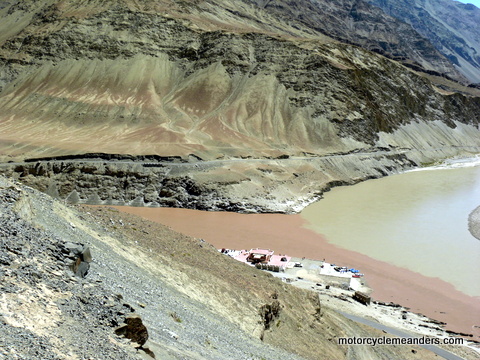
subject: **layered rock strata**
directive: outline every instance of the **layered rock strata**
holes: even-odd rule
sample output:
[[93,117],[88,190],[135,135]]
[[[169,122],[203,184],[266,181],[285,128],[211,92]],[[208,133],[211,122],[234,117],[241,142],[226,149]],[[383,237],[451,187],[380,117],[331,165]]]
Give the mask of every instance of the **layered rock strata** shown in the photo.
[[[241,212],[272,212],[295,213],[300,211],[307,205],[317,200],[333,186],[349,185],[369,179],[390,175],[430,163],[436,159],[478,151],[480,147],[448,146],[444,148],[432,148],[427,150],[387,149],[378,149],[374,152],[355,152],[318,157],[282,157],[274,159],[237,159],[205,161],[194,158],[163,161],[158,157],[127,157],[97,154],[82,157],[41,159],[20,163],[0,164],[0,172],[47,193],[55,198],[62,199],[70,203],[114,205],[179,207],[204,210],[223,210]],[[405,130],[402,136],[397,137],[398,144],[405,144],[414,137],[414,132]],[[421,138],[427,143],[429,138]]]
[[[390,134],[409,124],[426,123],[426,128],[440,122],[453,130],[462,124],[476,127],[480,120],[479,91],[441,77],[445,69],[434,73],[438,77],[428,77],[419,64],[418,73],[401,63],[416,62],[397,48],[386,52],[399,52],[397,61],[370,50],[327,38],[311,24],[329,24],[338,18],[344,19],[347,29],[362,33],[365,40],[370,28],[382,29],[382,16],[367,17],[369,5],[358,1],[356,7],[348,1],[331,2],[326,12],[321,2],[302,2],[300,9],[312,8],[303,19],[296,19],[289,5],[279,2],[237,4],[238,9],[229,9],[234,5],[222,2],[214,9],[208,4],[185,3],[181,10],[178,4],[138,4],[93,2],[89,5],[67,2],[47,6],[41,1],[15,5],[3,10],[7,19],[0,50],[2,92],[0,96],[0,151],[4,154],[21,157],[40,154],[56,155],[99,151],[109,153],[179,155],[195,154],[205,159],[214,159],[219,157],[301,155],[304,151],[318,155],[362,149],[374,150],[382,133]],[[389,48],[401,42],[394,30],[398,25],[379,31]],[[441,63],[444,59],[431,48],[430,55]],[[412,46],[418,42],[405,35],[403,40]],[[214,12],[221,21],[212,21],[210,12]],[[329,22],[315,21],[330,14]],[[352,23],[347,19],[360,17]]]

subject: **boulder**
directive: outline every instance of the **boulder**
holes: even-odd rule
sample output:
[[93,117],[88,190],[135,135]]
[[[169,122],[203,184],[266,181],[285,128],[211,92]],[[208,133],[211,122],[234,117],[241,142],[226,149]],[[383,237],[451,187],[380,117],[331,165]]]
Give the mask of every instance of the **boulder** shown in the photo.
[[120,336],[124,336],[125,338],[129,339],[133,342],[138,344],[140,348],[145,344],[149,337],[147,328],[144,325],[140,316],[136,314],[130,314],[125,319],[125,324],[115,329],[115,333]]
[[84,248],[80,255],[81,260],[88,263],[92,262],[93,258],[89,247],[84,247]]

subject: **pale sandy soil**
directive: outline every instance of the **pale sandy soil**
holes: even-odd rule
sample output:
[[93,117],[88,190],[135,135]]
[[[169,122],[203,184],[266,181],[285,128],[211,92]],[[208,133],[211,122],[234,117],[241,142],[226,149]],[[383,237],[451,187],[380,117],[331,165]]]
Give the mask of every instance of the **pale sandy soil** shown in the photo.
[[297,215],[261,214],[242,214],[222,212],[205,212],[183,209],[118,207],[119,210],[135,214],[171,227],[175,230],[191,236],[204,239],[219,248],[246,249],[260,247],[273,249],[277,253],[284,253],[293,256],[315,259],[325,259],[329,262],[357,268],[364,273],[369,286],[375,290],[372,295],[375,300],[398,303],[409,308],[412,312],[424,314],[429,317],[447,323],[446,328],[455,331],[474,334],[474,339],[480,340],[480,323],[480,299],[463,294],[447,283],[437,278],[430,278],[406,269],[400,268],[355,252],[340,248],[331,244],[323,237],[303,227],[303,219]]

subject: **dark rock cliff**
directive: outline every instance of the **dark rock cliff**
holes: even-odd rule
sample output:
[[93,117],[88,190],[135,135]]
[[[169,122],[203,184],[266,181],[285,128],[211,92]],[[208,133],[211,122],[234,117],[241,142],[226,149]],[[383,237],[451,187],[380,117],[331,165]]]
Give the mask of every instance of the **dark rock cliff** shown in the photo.
[[[413,28],[406,23],[404,19],[397,20],[395,14],[387,13],[365,1],[353,0],[331,0],[327,1],[315,0],[289,1],[276,0],[272,1],[256,1],[260,5],[269,10],[298,20],[310,27],[341,41],[358,45],[368,50],[379,53],[394,59],[408,66],[419,66],[424,69],[431,70],[459,79],[463,78],[454,67],[451,62],[441,55],[428,39],[423,37]],[[410,10],[407,6],[406,11]]]
[[387,0],[366,0],[371,4],[379,7],[389,15],[409,24],[420,34],[430,41],[441,53],[451,61],[455,66],[471,82],[480,83],[480,9],[471,4],[464,4],[457,1],[441,0],[397,0],[393,1]]

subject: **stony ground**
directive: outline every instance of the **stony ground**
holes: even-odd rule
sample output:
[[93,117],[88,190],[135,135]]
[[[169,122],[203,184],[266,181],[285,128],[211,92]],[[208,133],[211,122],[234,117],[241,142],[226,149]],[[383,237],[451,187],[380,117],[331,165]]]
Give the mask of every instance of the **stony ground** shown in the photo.
[[[114,251],[109,243],[102,243],[72,222],[68,222],[54,211],[57,205],[50,197],[32,193],[30,198],[10,184],[2,181],[0,199],[2,214],[0,218],[1,249],[2,305],[0,358],[14,359],[131,359],[147,355],[142,351],[136,351],[129,341],[115,335],[113,329],[123,322],[124,317],[135,309],[143,316],[148,324],[151,340],[144,347],[153,349],[157,359],[274,359],[280,354],[287,359],[301,359],[296,356],[274,349],[257,339],[248,337],[237,327],[220,318],[209,309],[145,273],[144,269],[130,262]],[[65,246],[69,240],[88,245],[92,251],[94,259],[87,275],[84,279],[75,276],[66,264],[69,260]],[[106,228],[96,227],[96,231],[105,232]],[[39,227],[31,226],[33,218]]]
[[[0,359],[150,359],[233,359],[237,360],[284,359],[435,359],[433,353],[418,347],[385,347],[339,346],[336,339],[341,336],[384,336],[381,332],[351,321],[319,303],[318,297],[314,293],[287,285],[269,274],[246,266],[222,255],[206,242],[176,233],[166,227],[108,208],[87,207],[83,205],[67,206],[30,188],[0,178]],[[149,339],[142,347],[115,333],[134,313],[140,316],[148,331]],[[82,265],[88,263],[88,272],[84,278],[74,275],[72,268],[81,276]],[[136,334],[145,337],[145,332],[137,327]],[[84,250],[88,247],[92,256],[91,262]]]
[[76,277],[66,264],[72,255],[64,238],[47,231],[37,228],[20,216],[18,212],[22,197],[19,189],[2,181],[0,189],[0,282],[1,311],[0,318],[0,359],[7,359],[132,359],[136,358],[136,351],[123,340],[113,336],[112,329],[123,322],[124,315],[131,312],[131,307],[94,280]]

